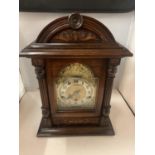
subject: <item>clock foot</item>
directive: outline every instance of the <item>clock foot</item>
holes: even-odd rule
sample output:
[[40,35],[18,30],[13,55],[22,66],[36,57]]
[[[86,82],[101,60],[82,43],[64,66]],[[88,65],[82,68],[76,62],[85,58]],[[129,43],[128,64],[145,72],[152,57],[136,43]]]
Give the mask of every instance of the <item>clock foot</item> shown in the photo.
[[101,123],[100,125],[91,125],[75,126],[65,126],[59,127],[54,126],[48,127],[50,126],[45,127],[43,120],[44,119],[42,119],[37,135],[39,137],[46,137],[63,136],[74,136],[91,135],[101,135],[110,136],[115,135],[111,122],[108,116],[105,120],[105,118],[102,118]]

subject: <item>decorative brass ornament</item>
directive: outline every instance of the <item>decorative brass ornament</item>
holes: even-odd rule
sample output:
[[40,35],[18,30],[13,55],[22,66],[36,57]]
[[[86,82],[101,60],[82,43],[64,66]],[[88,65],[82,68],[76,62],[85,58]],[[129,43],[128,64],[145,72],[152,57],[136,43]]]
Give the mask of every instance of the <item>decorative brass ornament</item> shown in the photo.
[[74,78],[72,77],[77,78],[82,78],[90,82],[94,85],[96,85],[95,78],[93,73],[89,67],[83,64],[79,63],[73,63],[69,65],[62,69],[59,74],[58,77],[57,82],[56,80],[57,86],[60,82],[61,83],[67,78],[71,77]]
[[73,63],[69,65],[62,69],[59,74],[59,77],[80,77],[88,80],[94,78],[94,75],[92,71],[87,66],[80,63]]

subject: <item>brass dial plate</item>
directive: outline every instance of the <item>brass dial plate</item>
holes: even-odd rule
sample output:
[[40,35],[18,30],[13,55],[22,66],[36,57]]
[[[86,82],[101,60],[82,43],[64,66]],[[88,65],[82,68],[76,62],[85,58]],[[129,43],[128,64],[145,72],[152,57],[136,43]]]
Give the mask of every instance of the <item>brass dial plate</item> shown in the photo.
[[93,83],[82,78],[70,77],[66,78],[61,83],[56,86],[57,100],[57,105],[59,110],[65,110],[82,109],[94,109],[95,105],[96,96],[97,84],[97,79],[94,79],[94,83]]
[[55,83],[55,89],[56,95],[57,109],[60,110],[74,110],[79,109],[77,110],[88,109],[92,109],[91,110],[95,108],[97,88],[98,84],[98,78],[95,78],[93,73],[90,68],[82,64],[78,63],[72,63],[61,70],[57,79]]

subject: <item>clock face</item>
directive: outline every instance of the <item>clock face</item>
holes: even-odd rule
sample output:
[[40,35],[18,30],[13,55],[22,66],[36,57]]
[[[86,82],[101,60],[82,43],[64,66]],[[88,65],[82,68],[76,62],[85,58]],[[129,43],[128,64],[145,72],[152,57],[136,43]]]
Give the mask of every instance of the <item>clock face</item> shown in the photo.
[[60,83],[57,89],[57,99],[59,104],[58,105],[60,109],[80,109],[78,108],[86,109],[84,108],[89,109],[87,108],[91,109],[94,108],[95,104],[96,88],[92,83],[84,79],[80,78],[75,78],[71,77],[66,79],[61,83]]
[[67,110],[86,109],[94,109],[95,107],[96,96],[97,86],[97,78],[93,78],[89,79],[90,78],[85,78],[85,76],[80,76],[79,78],[77,74],[76,76],[62,77],[58,79],[59,83],[58,81],[56,85],[56,90],[57,106],[59,110]]

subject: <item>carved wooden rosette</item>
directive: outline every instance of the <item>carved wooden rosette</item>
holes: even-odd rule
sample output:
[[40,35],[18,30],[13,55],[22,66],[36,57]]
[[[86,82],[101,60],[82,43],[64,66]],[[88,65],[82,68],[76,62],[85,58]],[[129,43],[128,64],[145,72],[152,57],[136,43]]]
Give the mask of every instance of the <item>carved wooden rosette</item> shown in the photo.
[[102,114],[105,117],[109,117],[110,109],[111,107],[110,102],[111,96],[113,85],[113,81],[115,77],[115,75],[117,71],[117,67],[120,63],[120,59],[116,58],[118,59],[113,58],[115,59],[109,59],[107,73],[107,75],[105,89],[106,89],[105,91],[103,103]]
[[68,17],[68,21],[71,28],[74,29],[79,29],[83,24],[83,16],[82,16],[78,13],[74,13],[72,14]]
[[35,70],[36,76],[38,80],[40,91],[42,103],[42,108],[41,106],[42,111],[42,115],[44,124],[46,125],[48,122],[48,120],[50,116],[49,104],[48,93],[46,79],[45,64],[44,60],[40,59],[32,59],[32,63],[35,67]]

